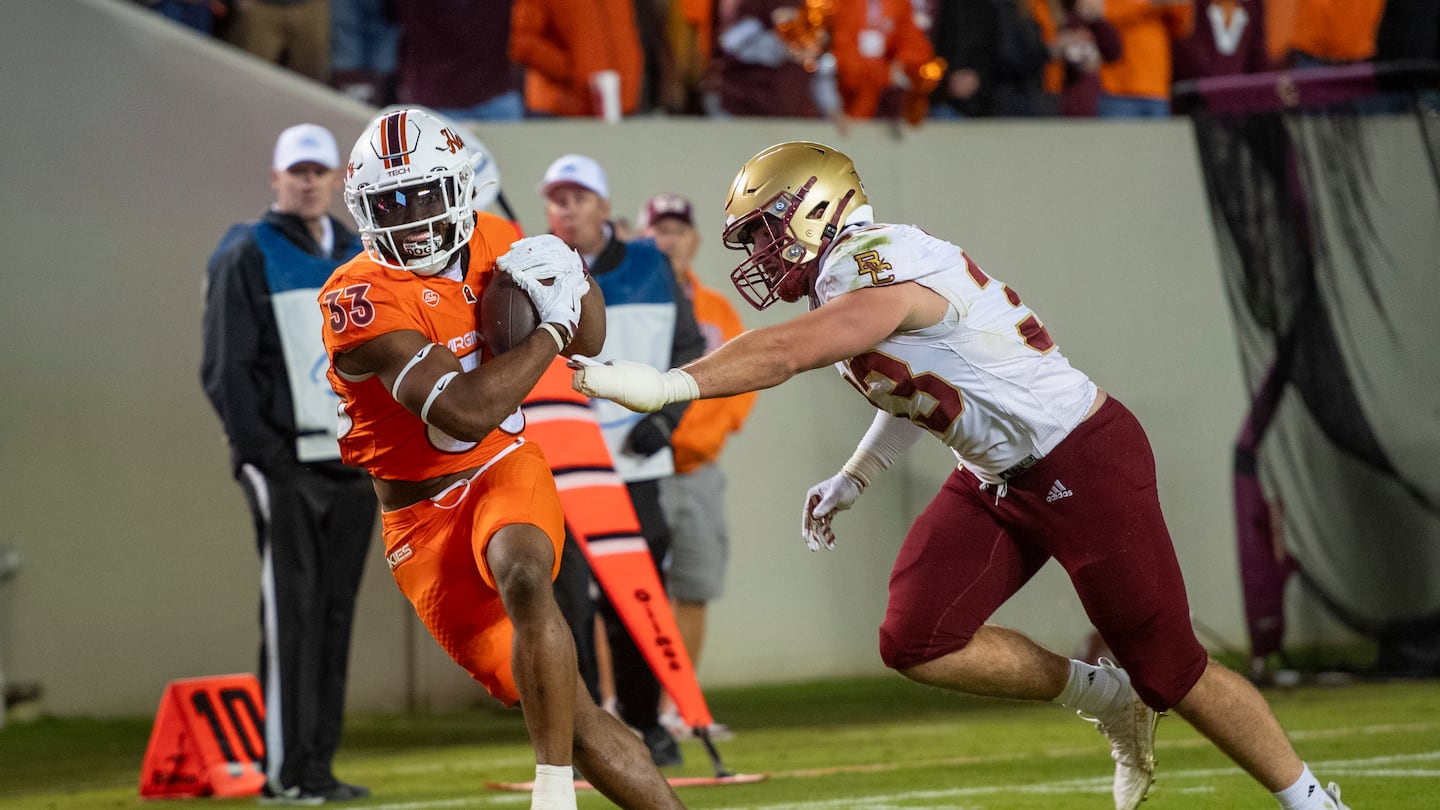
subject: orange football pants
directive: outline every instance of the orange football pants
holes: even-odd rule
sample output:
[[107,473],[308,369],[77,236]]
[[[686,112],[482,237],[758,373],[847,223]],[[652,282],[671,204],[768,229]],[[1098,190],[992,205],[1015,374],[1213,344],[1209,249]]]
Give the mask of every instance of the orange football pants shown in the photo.
[[512,623],[505,612],[484,554],[492,536],[504,526],[517,523],[535,525],[547,535],[555,552],[551,578],[558,574],[564,537],[564,519],[554,480],[544,455],[537,445],[527,442],[504,454],[470,479],[459,482],[433,498],[381,516],[387,559],[395,580],[425,626],[445,651],[492,695],[509,706],[519,701],[511,668]]

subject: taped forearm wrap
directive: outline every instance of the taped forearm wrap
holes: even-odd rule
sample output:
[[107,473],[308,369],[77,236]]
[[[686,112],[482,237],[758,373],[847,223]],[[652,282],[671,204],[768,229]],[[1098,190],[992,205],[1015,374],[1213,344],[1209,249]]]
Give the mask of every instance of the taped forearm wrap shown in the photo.
[[851,457],[842,467],[842,471],[860,483],[862,488],[868,486],[875,476],[892,466],[919,438],[923,430],[908,420],[880,411],[860,441]]
[[692,401],[699,398],[700,394],[697,383],[689,373],[681,369],[676,368],[665,372],[662,376],[662,383],[667,400],[667,404],[672,403]]

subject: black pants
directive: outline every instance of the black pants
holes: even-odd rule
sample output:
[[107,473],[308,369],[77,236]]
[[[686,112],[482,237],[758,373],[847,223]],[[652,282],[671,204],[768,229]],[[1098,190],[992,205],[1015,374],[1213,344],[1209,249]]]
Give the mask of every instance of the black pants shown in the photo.
[[376,498],[369,477],[336,464],[300,465],[272,478],[245,464],[238,479],[253,513],[261,562],[261,615],[260,676],[265,705],[266,775],[272,788],[326,789],[336,783],[331,764],[341,738],[353,613],[377,512]]
[[[614,676],[618,711],[623,722],[642,731],[658,725],[658,708],[661,686],[615,609],[603,592],[593,601],[591,597],[592,572],[577,544],[568,535],[560,573],[556,583],[556,598],[575,638],[580,672],[593,699],[600,700],[593,630],[597,610],[604,620]],[[671,544],[670,531],[660,506],[658,480],[626,483],[627,488],[656,570],[661,572]]]

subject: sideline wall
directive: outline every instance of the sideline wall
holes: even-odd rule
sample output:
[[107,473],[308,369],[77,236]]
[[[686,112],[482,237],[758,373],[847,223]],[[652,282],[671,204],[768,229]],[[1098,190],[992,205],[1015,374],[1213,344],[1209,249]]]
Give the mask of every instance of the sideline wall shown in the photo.
[[[41,680],[54,713],[149,713],[170,678],[254,669],[257,649],[258,563],[243,497],[231,479],[219,426],[198,385],[201,284],[205,260],[230,222],[256,217],[271,200],[267,171],[275,133],[306,120],[333,127],[344,150],[373,111],[115,0],[10,3],[1,33],[0,228],[4,229],[0,427],[5,524],[0,542],[20,549],[24,568],[0,589],[0,657],[10,680]],[[618,216],[632,218],[647,194],[670,189],[693,196],[705,235],[699,273],[723,291],[736,257],[719,246],[721,207],[730,179],[746,157],[776,141],[805,137],[835,144],[854,156],[881,219],[912,222],[959,243],[1038,311],[1068,357],[1138,414],[1153,439],[1164,500],[1198,617],[1235,645],[1243,644],[1229,495],[1229,451],[1245,402],[1190,130],[1182,121],[1107,124],[1047,121],[934,125],[897,135],[884,125],[861,126],[842,136],[826,125],[786,121],[712,122],[650,117],[614,126],[571,121],[485,126],[478,134],[498,159],[508,200],[530,233],[546,229],[535,186],[549,160],[572,150],[596,156],[609,171]],[[728,594],[713,606],[701,681],[715,685],[880,673],[875,639],[886,593],[886,573],[905,528],[948,473],[953,460],[939,447],[921,447],[838,521],[835,553],[806,553],[796,527],[803,493],[842,464],[871,418],[867,406],[828,370],[763,393],[753,418],[725,456],[733,545]],[[483,694],[433,645],[391,583],[377,543],[363,585],[352,660],[351,707],[361,709],[441,708],[474,702]],[[1067,652],[1080,643],[1088,628],[1063,576],[1051,565],[998,617]],[[759,326],[794,312],[778,308],[746,319]]]

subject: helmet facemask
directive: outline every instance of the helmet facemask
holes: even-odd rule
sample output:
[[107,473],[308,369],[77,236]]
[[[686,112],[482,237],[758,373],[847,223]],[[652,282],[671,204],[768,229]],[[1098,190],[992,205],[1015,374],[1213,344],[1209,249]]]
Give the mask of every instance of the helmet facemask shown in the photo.
[[473,218],[469,216],[472,174],[467,164],[453,173],[444,168],[401,184],[379,184],[362,188],[346,195],[346,201],[362,232],[368,253],[376,261],[388,267],[410,271],[420,275],[433,275],[448,266],[452,255],[467,242],[473,229]]
[[427,276],[441,272],[451,263],[453,256],[467,244],[474,230],[475,170],[473,156],[456,129],[422,110],[403,110],[378,117],[356,143],[347,172],[345,202],[355,220],[369,257],[383,266]]
[[746,250],[750,257],[733,271],[730,278],[744,299],[757,309],[765,309],[777,300],[796,301],[812,294],[821,261],[847,220],[868,203],[852,161],[846,155],[822,144],[806,141],[791,141],[769,147],[748,160],[736,175],[725,203],[726,227],[723,238],[728,248]]
[[747,250],[749,257],[732,271],[731,279],[740,295],[757,310],[763,310],[778,300],[794,303],[809,294],[818,268],[818,260],[838,232],[838,218],[846,208],[848,193],[832,213],[824,200],[810,210],[806,219],[823,219],[827,213],[831,215],[814,250],[809,250],[796,236],[792,222],[817,178],[812,177],[795,192],[780,191],[767,203],[733,222],[725,230],[723,240],[726,248]]

